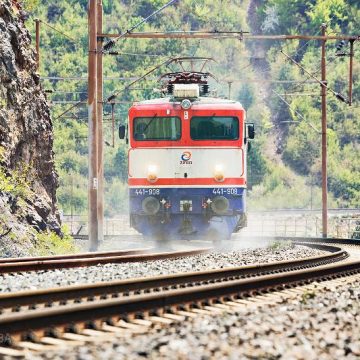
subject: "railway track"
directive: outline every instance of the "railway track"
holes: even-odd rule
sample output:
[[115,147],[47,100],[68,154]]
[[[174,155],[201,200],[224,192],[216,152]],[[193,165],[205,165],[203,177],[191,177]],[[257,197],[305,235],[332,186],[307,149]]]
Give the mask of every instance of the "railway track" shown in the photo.
[[203,248],[201,249],[196,249],[183,251],[163,252],[152,252],[154,249],[137,249],[121,251],[100,252],[86,253],[70,255],[64,255],[41,257],[11,258],[0,258],[0,274],[19,272],[59,269],[91,266],[100,264],[133,262],[168,259],[186,256],[191,256],[208,252],[210,248]]
[[[354,274],[360,271],[360,259],[352,259],[348,252],[338,246],[323,244],[324,239],[304,239],[298,243],[328,251],[328,254],[305,259],[214,270],[103,283],[6,294],[0,295],[0,307],[2,311],[0,318],[0,327],[2,334],[7,334],[9,347],[0,349],[0,353],[15,351],[18,345],[29,339],[35,340],[39,343],[49,343],[49,334],[58,338],[65,337],[69,338],[69,333],[87,333],[92,330],[114,331],[123,329],[135,324],[146,322],[149,317],[159,319],[159,313],[165,321],[196,312],[201,312],[202,307],[220,306],[224,303],[229,306],[255,294],[264,294],[290,287],[307,284],[313,281],[326,280],[330,278]],[[359,247],[359,242],[338,240],[337,244],[343,242]]]
[[154,277],[107,282],[103,282],[92,284],[79,285],[32,291],[28,291],[13,293],[0,294],[0,309],[3,310],[9,308],[16,312],[21,306],[27,306],[34,307],[38,304],[47,304],[48,306],[55,302],[59,302],[64,304],[69,301],[75,302],[101,300],[110,297],[115,297],[137,295],[141,293],[158,292],[162,291],[163,289],[185,287],[195,284],[206,284],[219,281],[225,281],[288,271],[293,270],[298,270],[327,264],[346,259],[348,255],[346,251],[340,249],[339,247],[322,245],[309,245],[320,250],[328,251],[329,254],[298,260],[284,261],[273,263],[268,263],[195,272],[160,276]]

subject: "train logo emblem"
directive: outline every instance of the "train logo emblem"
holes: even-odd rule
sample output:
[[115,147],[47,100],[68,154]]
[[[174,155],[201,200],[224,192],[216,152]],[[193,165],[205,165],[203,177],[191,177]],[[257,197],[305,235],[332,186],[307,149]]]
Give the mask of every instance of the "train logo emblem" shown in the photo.
[[187,151],[184,151],[181,156],[180,164],[192,164],[191,157],[192,156],[191,152]]

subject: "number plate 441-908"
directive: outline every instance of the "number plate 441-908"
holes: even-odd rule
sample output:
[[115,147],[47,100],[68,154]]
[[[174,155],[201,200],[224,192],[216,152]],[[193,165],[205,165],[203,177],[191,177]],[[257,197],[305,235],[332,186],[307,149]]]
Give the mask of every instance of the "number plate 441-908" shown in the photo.
[[216,195],[240,195],[237,188],[214,188],[212,191],[213,194]]
[[140,196],[149,195],[147,196],[156,195],[160,195],[160,189],[158,188],[148,188],[150,189],[144,188],[138,188],[140,189],[135,189],[134,194]]

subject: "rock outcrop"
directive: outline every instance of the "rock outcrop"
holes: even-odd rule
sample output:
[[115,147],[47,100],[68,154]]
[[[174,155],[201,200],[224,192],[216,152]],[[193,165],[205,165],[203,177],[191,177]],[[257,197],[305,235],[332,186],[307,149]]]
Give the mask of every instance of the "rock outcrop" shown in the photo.
[[57,214],[55,193],[57,186],[57,177],[54,165],[54,155],[52,149],[53,139],[52,126],[49,109],[36,69],[35,52],[31,43],[31,37],[24,24],[22,11],[16,1],[0,0],[0,256],[24,255],[35,253],[39,234],[51,231],[61,235],[58,212]]

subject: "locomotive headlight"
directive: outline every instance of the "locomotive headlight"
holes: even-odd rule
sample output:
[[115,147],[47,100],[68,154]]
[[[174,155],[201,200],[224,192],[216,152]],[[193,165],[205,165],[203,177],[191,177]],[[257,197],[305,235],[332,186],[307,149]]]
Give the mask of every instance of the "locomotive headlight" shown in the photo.
[[214,175],[214,179],[219,182],[225,181],[224,180],[224,168],[222,164],[218,164],[215,166]]
[[156,182],[157,178],[158,178],[157,175],[158,170],[156,165],[149,165],[148,168],[148,173],[147,178],[149,182]]

